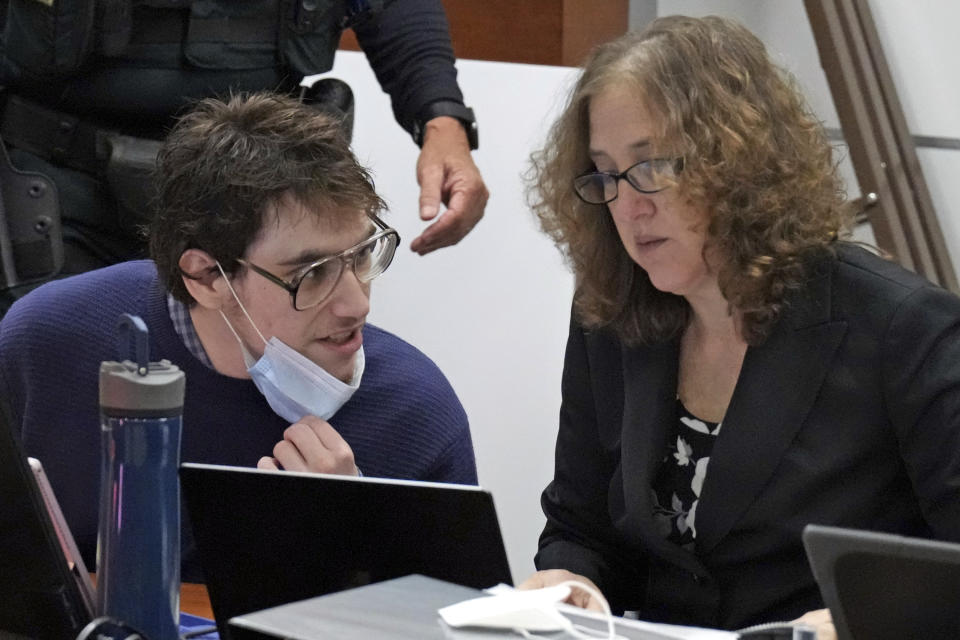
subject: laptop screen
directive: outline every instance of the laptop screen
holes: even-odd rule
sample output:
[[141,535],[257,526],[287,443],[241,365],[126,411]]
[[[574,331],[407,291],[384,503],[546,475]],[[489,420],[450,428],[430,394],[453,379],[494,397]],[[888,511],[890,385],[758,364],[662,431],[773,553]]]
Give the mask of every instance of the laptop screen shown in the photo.
[[6,406],[0,400],[0,484],[3,500],[0,510],[0,631],[42,639],[74,638],[91,619],[91,613],[80,591],[76,576],[71,571],[40,493],[8,416]]
[[512,581],[491,493],[477,487],[420,482],[271,471],[187,463],[180,466],[181,485],[221,637],[228,637],[226,622],[231,617],[282,604],[410,574],[420,574],[474,588],[483,588]]
[[803,538],[809,560],[825,602],[830,609],[839,640],[900,640],[904,638],[960,638],[960,544],[866,531],[814,525],[807,525]]

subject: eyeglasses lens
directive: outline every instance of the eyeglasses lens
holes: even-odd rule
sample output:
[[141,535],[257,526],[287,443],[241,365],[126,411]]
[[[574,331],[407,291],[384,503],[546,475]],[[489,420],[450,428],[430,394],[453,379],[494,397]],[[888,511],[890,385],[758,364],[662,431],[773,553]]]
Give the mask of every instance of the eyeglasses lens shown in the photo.
[[395,252],[396,244],[395,236],[391,235],[373,238],[370,243],[360,248],[354,256],[353,268],[357,278],[364,282],[368,282],[383,273],[392,261]]
[[329,296],[337,285],[342,274],[345,262],[350,262],[357,278],[362,282],[368,282],[383,273],[392,261],[396,247],[396,237],[393,233],[388,235],[375,237],[355,248],[348,253],[325,261],[315,266],[306,273],[300,283],[296,297],[296,307],[301,310],[317,305]]
[[574,184],[576,190],[579,196],[587,203],[602,204],[607,202],[615,198],[617,194],[617,183],[616,178],[608,174],[592,173],[576,178]]
[[[621,175],[638,191],[642,193],[655,193],[673,185],[676,176],[675,165],[676,161],[668,159],[656,159],[638,163],[630,167]],[[577,177],[574,181],[574,187],[577,193],[585,202],[593,204],[602,204],[610,202],[617,198],[618,194],[619,176],[608,173],[594,172]]]

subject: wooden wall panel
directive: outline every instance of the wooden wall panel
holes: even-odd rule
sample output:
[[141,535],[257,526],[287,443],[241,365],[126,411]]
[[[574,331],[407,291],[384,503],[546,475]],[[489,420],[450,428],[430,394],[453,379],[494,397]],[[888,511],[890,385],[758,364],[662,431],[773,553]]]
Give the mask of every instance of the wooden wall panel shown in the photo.
[[[593,46],[624,33],[628,25],[628,0],[443,0],[448,17],[455,54],[458,58],[539,64],[577,66]],[[359,50],[352,31],[346,31],[339,46],[344,49]]]
[[628,18],[629,8],[628,0],[565,0],[563,16],[563,47],[561,65],[579,66],[586,55],[595,45],[608,41],[625,33],[628,29],[629,22]]

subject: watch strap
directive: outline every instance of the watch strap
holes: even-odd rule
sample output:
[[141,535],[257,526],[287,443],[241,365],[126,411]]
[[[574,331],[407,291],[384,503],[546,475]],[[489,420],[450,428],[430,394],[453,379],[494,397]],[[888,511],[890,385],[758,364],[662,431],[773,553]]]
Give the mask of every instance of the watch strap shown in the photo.
[[478,146],[478,129],[473,109],[457,102],[445,100],[441,100],[430,103],[422,108],[414,122],[412,136],[417,145],[422,147],[427,122],[435,117],[446,116],[453,117],[459,121],[465,130],[471,150],[476,150]]

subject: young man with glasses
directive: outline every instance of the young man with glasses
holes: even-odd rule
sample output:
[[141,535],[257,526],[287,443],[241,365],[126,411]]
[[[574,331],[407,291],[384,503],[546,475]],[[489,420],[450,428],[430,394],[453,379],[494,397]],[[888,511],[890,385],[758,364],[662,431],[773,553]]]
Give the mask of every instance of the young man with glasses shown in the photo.
[[[18,302],[0,324],[0,388],[13,406],[27,453],[42,460],[84,557],[92,565],[96,541],[99,450],[97,384],[100,361],[117,359],[115,328],[119,313],[136,313],[149,324],[152,360],[167,358],[186,372],[181,461],[476,484],[474,455],[466,416],[450,385],[429,358],[398,338],[366,323],[371,281],[389,266],[400,238],[378,216],[384,207],[366,170],[356,162],[334,119],[286,97],[258,94],[202,102],[173,128],[159,155],[157,208],[150,231],[151,261],[129,262],[47,284]],[[183,580],[200,579],[184,528]]]

